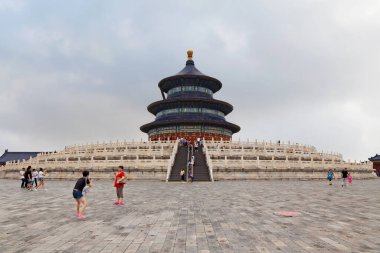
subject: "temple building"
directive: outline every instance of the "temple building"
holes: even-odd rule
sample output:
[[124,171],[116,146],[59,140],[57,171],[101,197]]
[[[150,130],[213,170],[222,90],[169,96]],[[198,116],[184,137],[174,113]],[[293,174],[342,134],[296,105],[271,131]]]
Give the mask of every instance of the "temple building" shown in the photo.
[[[332,152],[321,152],[314,146],[288,142],[254,141],[232,141],[233,134],[239,131],[240,127],[227,121],[225,117],[233,111],[233,106],[226,102],[214,99],[214,94],[222,88],[222,84],[219,80],[201,73],[195,66],[190,49],[185,68],[175,75],[163,79],[158,83],[163,99],[148,105],[148,110],[156,117],[154,121],[139,127],[142,131],[148,134],[150,140],[132,141],[119,141],[66,146],[62,149],[54,152],[24,153],[6,152],[0,158],[0,178],[7,178],[18,179],[20,169],[30,166],[37,169],[42,168],[49,173],[49,179],[77,179],[83,170],[90,170],[92,179],[114,179],[113,171],[120,165],[124,166],[128,179],[137,180],[179,181],[182,168],[186,170],[187,179],[198,181],[277,179],[325,179],[328,168],[339,172],[344,168],[348,169],[355,179],[374,178],[374,168],[380,176],[380,155],[373,156],[368,163],[360,162],[345,161],[340,153]],[[190,141],[200,138],[204,139],[202,149],[197,149],[193,146],[183,145],[179,138],[185,138]]]
[[373,169],[378,177],[380,177],[380,155],[376,154],[376,155],[368,159],[373,163]]
[[195,66],[192,57],[193,52],[189,49],[186,65],[180,72],[173,76],[167,77],[160,81],[158,85],[161,91],[163,99],[153,103],[148,106],[148,111],[156,116],[153,122],[143,125],[140,129],[148,135],[151,141],[167,139],[174,140],[178,138],[185,138],[189,140],[200,138],[207,140],[231,140],[233,134],[240,131],[240,127],[225,120],[225,116],[232,112],[233,106],[226,102],[214,99],[214,93],[218,92],[222,87],[222,83],[215,78],[206,75],[199,71]]

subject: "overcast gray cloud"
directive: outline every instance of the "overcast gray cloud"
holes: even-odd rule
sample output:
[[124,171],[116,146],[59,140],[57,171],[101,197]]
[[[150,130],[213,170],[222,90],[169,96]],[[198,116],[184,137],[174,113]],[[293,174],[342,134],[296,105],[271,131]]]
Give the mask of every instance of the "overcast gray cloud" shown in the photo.
[[196,66],[203,72],[222,81],[224,87],[214,97],[230,102],[236,108],[227,119],[241,126],[241,131],[233,139],[281,140],[313,145],[320,150],[341,152],[346,159],[364,160],[380,151],[379,87],[380,75],[380,1],[326,0],[305,1],[301,0],[282,1],[213,1],[42,1],[0,0],[0,149],[35,151],[61,149],[66,145],[107,140],[146,139],[146,135],[140,132],[139,127],[154,119],[145,109],[148,104],[161,98],[157,85],[160,80],[179,71],[185,64],[187,49],[193,49]]

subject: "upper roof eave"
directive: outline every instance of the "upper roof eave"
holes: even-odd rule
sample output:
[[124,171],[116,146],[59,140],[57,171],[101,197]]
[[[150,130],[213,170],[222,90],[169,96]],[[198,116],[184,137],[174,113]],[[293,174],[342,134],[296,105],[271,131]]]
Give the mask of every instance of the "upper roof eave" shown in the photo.
[[213,92],[214,93],[218,91],[222,88],[222,84],[218,79],[205,75],[199,75],[186,74],[182,75],[175,75],[167,77],[163,79],[158,83],[158,87],[163,91],[167,93],[169,89],[173,88],[166,82],[170,80],[181,79],[198,79],[209,80],[213,82],[209,83],[210,88]]

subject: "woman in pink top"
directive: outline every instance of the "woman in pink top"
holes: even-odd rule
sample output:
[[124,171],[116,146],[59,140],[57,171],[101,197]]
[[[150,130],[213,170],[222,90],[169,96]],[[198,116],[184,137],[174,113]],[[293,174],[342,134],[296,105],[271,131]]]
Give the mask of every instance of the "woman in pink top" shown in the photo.
[[347,177],[349,185],[352,185],[353,178],[351,173],[348,173],[348,177]]
[[117,201],[113,203],[116,205],[124,205],[123,198],[123,190],[125,182],[125,175],[123,171],[124,167],[120,165],[118,168],[118,175],[115,171],[114,174],[115,178],[114,185],[115,189],[116,187]]

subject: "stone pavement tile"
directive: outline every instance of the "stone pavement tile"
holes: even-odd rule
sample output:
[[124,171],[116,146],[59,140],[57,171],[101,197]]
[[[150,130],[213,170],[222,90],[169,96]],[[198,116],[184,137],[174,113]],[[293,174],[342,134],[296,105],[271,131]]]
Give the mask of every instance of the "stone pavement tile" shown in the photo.
[[142,244],[136,243],[131,243],[128,247],[124,252],[127,253],[132,253],[137,252],[137,251],[141,245]]
[[[119,207],[112,204],[115,194],[112,182],[98,180],[88,196],[89,207],[87,220],[77,220],[74,215],[75,209],[71,191],[75,182],[47,181],[49,192],[28,192],[18,188],[18,181],[0,180],[0,192],[14,188],[14,197],[18,202],[10,201],[5,195],[0,197],[0,252],[172,252],[259,252],[380,252],[380,242],[377,235],[380,230],[380,195],[371,193],[380,191],[380,185],[377,180],[356,181],[354,186],[345,188],[330,187],[323,181],[255,181],[176,184],[153,182],[130,182],[125,189],[127,206]],[[300,211],[303,216],[288,218],[275,216],[274,212],[280,210]],[[23,222],[27,216],[28,222]]]

